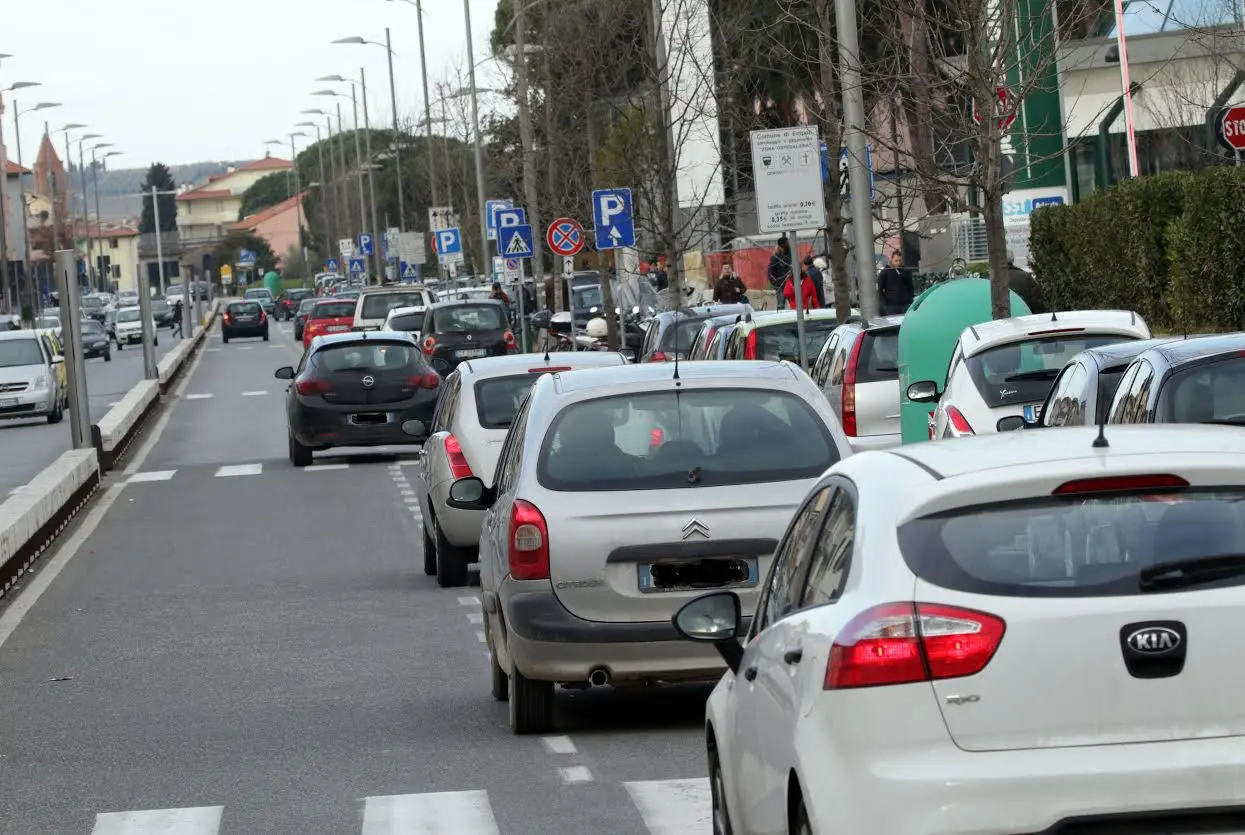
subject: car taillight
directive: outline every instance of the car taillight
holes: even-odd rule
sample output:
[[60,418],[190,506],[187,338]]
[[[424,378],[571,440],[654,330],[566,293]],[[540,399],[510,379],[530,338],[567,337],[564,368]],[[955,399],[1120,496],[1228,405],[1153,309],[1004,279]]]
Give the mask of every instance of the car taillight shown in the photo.
[[976,434],[960,410],[954,406],[947,406],[946,410],[948,425],[951,431],[952,437],[959,437]]
[[436,338],[429,336],[423,340],[422,347],[424,353],[429,355],[432,354],[436,346]]
[[509,543],[508,562],[511,575],[517,580],[527,580],[546,579],[550,578],[548,534],[545,518],[537,507],[523,500],[515,500],[512,507],[509,529]]
[[1005,622],[996,616],[977,611],[938,604],[896,602],[878,605],[859,614],[840,630],[831,647],[823,687],[828,691],[900,684],[970,676],[984,669],[996,653],[1006,629]]
[[267,316],[265,312],[261,310],[260,314],[260,318],[259,320],[260,324],[265,324]]
[[749,333],[745,341],[745,359],[754,361],[757,357],[757,334],[755,329]]
[[306,396],[321,395],[330,392],[333,388],[324,380],[310,379],[304,379],[296,380],[295,385],[296,392],[300,395]]
[[649,358],[650,362],[666,362],[667,358],[664,352],[659,351],[655,351],[651,353]]
[[1190,486],[1187,480],[1179,476],[1167,474],[1152,474],[1148,475],[1113,476],[1074,480],[1062,484],[1053,491],[1053,495],[1068,495],[1113,492],[1131,492],[1151,490],[1165,490],[1186,488]]
[[856,392],[857,368],[865,335],[861,333],[855,341],[850,352],[844,372],[841,403],[842,423],[845,434],[851,437],[857,437],[858,431],[855,397]]
[[503,335],[503,340],[506,346],[507,350],[515,350],[517,347],[515,336],[512,331],[506,330]]
[[412,376],[407,379],[407,384],[413,387],[432,390],[438,388],[441,382],[440,376],[434,372],[430,372],[425,374]]
[[230,313],[224,313],[223,316],[223,321],[227,324],[232,322],[232,317]]
[[448,435],[445,440],[444,446],[451,469],[452,475],[455,480],[473,476],[473,472],[463,452],[460,444],[453,435]]

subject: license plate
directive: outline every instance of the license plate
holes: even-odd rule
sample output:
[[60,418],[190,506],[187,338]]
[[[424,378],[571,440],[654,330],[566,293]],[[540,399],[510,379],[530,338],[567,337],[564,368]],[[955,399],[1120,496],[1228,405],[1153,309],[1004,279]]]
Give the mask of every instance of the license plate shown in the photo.
[[[720,557],[710,559],[658,564],[642,563],[637,565],[637,580],[639,590],[644,593],[656,593],[718,588],[742,588],[755,587],[759,581],[758,560],[754,558],[741,559],[737,558]],[[675,584],[668,584],[664,578],[654,576],[654,567],[660,575],[669,569],[681,566],[687,566],[694,563],[701,563],[725,571],[728,565],[744,563],[747,576],[734,578],[718,576],[704,577],[698,582],[693,579]]]
[[239,322],[250,322],[255,321],[255,317],[251,316],[238,316],[237,318]]
[[16,398],[0,398],[0,408],[9,408],[18,406],[20,401]]
[[357,425],[384,425],[394,422],[394,413],[358,413],[351,415],[351,422]]
[[325,331],[329,333],[344,332],[348,330],[350,326],[342,325],[334,325],[326,328]]
[[1040,419],[1042,408],[1041,404],[1034,405],[1030,404],[1023,407],[1023,418],[1028,423],[1035,423]]
[[457,358],[474,358],[486,356],[488,352],[487,349],[466,349],[455,351]]

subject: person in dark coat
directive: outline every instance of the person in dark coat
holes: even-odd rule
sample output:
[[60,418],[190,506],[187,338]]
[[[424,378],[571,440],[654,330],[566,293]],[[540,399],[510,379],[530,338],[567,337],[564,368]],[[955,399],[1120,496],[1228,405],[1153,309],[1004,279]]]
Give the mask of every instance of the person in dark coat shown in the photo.
[[1007,270],[1009,289],[1021,298],[1028,306],[1031,312],[1035,314],[1048,312],[1041,296],[1040,288],[1032,274],[1014,264],[1014,257],[1009,249]]
[[771,257],[767,271],[768,280],[775,292],[776,296],[777,309],[784,309],[784,297],[781,291],[785,283],[791,277],[792,261],[789,240],[784,236],[779,238],[774,252]]
[[743,281],[734,271],[730,263],[723,263],[720,275],[715,285],[713,295],[713,301],[724,304],[734,304],[741,303],[746,300],[747,288]]
[[878,291],[882,315],[903,315],[912,303],[915,297],[912,274],[903,267],[903,259],[900,250],[891,253],[890,266],[880,272],[878,278]]

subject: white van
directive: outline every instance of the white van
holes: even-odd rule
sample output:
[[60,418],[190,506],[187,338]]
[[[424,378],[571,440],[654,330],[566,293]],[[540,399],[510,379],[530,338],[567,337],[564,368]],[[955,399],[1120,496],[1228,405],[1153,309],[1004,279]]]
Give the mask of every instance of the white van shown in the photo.
[[380,330],[384,325],[390,311],[397,308],[416,308],[421,311],[436,301],[436,294],[422,285],[404,285],[393,287],[363,288],[356,305],[353,331]]

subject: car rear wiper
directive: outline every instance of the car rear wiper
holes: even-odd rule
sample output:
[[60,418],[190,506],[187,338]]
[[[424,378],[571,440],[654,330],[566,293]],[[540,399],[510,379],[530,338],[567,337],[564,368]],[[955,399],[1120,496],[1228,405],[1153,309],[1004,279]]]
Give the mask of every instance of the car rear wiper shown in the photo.
[[1204,584],[1245,575],[1245,554],[1234,554],[1168,561],[1155,564],[1139,571],[1139,589],[1144,592],[1168,590]]
[[1245,416],[1238,416],[1238,417],[1198,421],[1202,424],[1217,425],[1245,426]]
[[882,366],[880,367],[876,367],[870,370],[877,373],[898,373],[899,370],[898,367]]
[[1014,374],[1005,378],[1004,382],[1014,382],[1030,380],[1052,380],[1059,374],[1059,369],[1044,369]]

